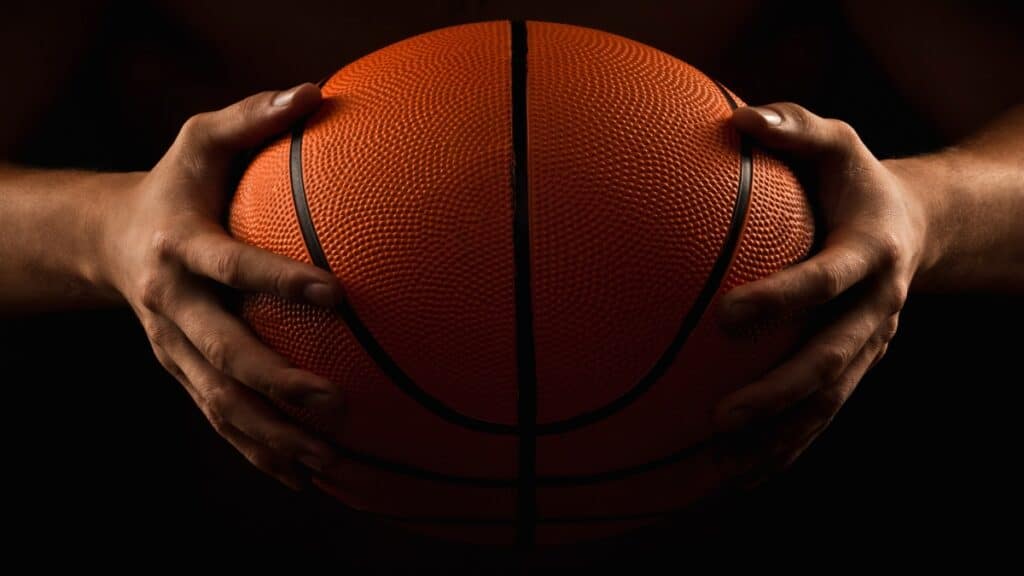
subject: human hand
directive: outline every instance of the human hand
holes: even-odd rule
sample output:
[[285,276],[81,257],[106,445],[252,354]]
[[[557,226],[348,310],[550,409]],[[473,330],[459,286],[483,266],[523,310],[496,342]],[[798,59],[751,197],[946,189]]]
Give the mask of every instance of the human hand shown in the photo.
[[888,162],[878,161],[846,122],[821,118],[795,104],[783,103],[737,109],[732,118],[733,125],[764,147],[794,162],[815,194],[818,225],[827,232],[820,250],[807,260],[760,280],[739,286],[721,298],[718,313],[723,326],[734,333],[814,309],[829,319],[795,354],[756,381],[720,400],[713,418],[721,437],[723,473],[729,480],[743,487],[752,485],[789,466],[830,423],[867,371],[882,358],[897,328],[900,313],[916,270],[929,255],[927,210]]
[[114,194],[103,236],[102,278],[129,303],[142,323],[159,362],[182,384],[216,430],[258,468],[296,490],[303,487],[307,475],[297,463],[320,471],[335,458],[330,446],[286,418],[272,402],[322,409],[337,405],[339,392],[325,379],[298,368],[262,344],[244,323],[227,311],[217,292],[224,286],[244,291],[265,292],[323,307],[333,307],[343,295],[338,280],[329,272],[242,243],[230,237],[222,225],[237,155],[281,133],[317,108],[321,99],[318,87],[305,83],[286,92],[257,94],[219,111],[199,114],[189,119],[166,154],[151,171],[139,175],[134,185]]

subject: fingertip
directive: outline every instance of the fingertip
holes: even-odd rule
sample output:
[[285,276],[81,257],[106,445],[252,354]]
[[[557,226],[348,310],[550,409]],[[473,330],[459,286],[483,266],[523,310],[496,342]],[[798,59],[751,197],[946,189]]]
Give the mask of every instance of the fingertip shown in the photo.
[[332,406],[336,407],[341,405],[341,395],[337,391],[327,389],[319,385],[309,386],[293,395],[290,403],[307,408],[322,410]]
[[282,370],[279,375],[273,377],[279,384],[266,394],[282,402],[295,406],[318,410],[337,409],[343,404],[342,392],[340,388],[329,380],[305,369],[294,367],[290,367]]
[[304,466],[308,468],[313,472],[321,474],[334,462],[336,458],[333,452],[319,445],[314,445],[307,448],[307,453],[298,455],[296,459]]
[[303,492],[307,488],[307,484],[297,473],[291,472],[293,473],[281,473],[275,476],[280,482],[294,492],[299,493]]
[[308,303],[323,308],[332,309],[342,302],[344,295],[338,282],[322,281],[317,280],[309,283],[304,286],[302,290],[302,297]]
[[712,423],[717,433],[734,433],[742,429],[748,425],[752,418],[753,411],[748,405],[731,401],[727,399],[718,404],[715,409],[712,416]]

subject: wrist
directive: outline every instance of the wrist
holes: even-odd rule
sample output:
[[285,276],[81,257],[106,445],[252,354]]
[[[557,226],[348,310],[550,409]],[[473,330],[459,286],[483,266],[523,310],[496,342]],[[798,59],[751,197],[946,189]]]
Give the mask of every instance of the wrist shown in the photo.
[[126,247],[125,234],[131,223],[125,219],[130,212],[130,202],[135,190],[145,175],[143,172],[94,174],[89,186],[89,193],[84,195],[88,198],[82,208],[82,222],[80,250],[75,259],[78,264],[76,273],[81,280],[86,283],[99,299],[111,303],[123,301],[119,288],[118,262]]
[[914,274],[913,283],[915,287],[931,284],[936,272],[946,258],[957,226],[956,217],[960,209],[956,206],[959,200],[949,183],[955,180],[950,175],[956,169],[951,159],[943,154],[886,160],[882,163],[897,180],[906,199],[920,216],[921,236],[922,240]]

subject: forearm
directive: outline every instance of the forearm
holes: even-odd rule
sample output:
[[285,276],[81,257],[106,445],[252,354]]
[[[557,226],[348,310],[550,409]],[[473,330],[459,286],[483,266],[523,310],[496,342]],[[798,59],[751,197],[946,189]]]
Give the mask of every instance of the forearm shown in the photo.
[[118,208],[110,202],[114,191],[129,185],[137,176],[133,174],[106,174],[71,171],[40,171],[0,165],[0,314],[5,315],[46,310],[109,305],[119,302],[118,294],[103,282],[100,276],[99,248],[105,215]]
[[887,166],[905,183],[908,193],[919,199],[928,215],[928,246],[913,284],[915,291],[980,291],[1024,293],[1024,106],[1019,106],[964,143],[934,155],[887,161]]

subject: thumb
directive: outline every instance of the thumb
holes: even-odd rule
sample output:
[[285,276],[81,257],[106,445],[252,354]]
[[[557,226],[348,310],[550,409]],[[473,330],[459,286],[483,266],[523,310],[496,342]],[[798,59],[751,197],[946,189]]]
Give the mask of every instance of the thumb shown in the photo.
[[321,95],[318,86],[305,82],[288,90],[277,92],[271,91],[255,94],[220,110],[194,115],[185,122],[175,142],[175,147],[181,148],[190,158],[208,162],[219,163],[232,159],[237,153],[260,145],[271,138],[285,131],[298,120],[315,110],[321,101]]
[[737,108],[730,121],[738,130],[752,137],[765,148],[784,153],[801,160],[819,160],[848,157],[863,147],[858,135],[850,125],[840,120],[823,118],[796,104],[790,103],[775,103],[764,106]]

